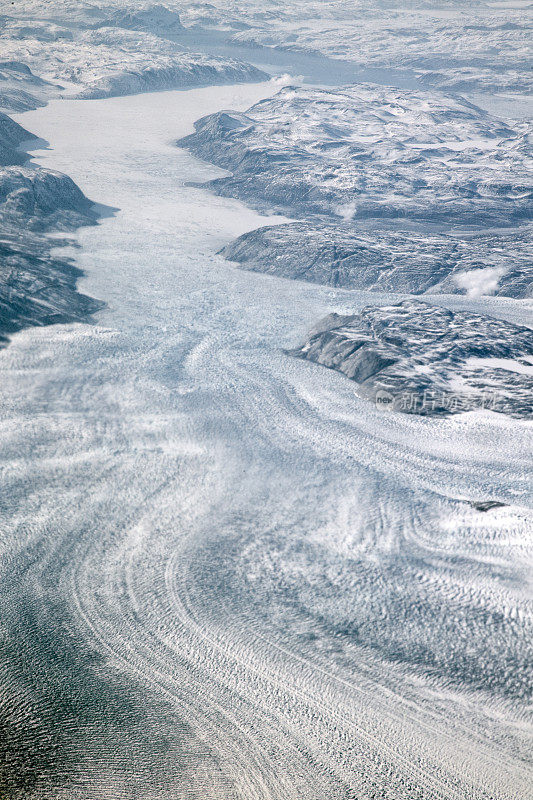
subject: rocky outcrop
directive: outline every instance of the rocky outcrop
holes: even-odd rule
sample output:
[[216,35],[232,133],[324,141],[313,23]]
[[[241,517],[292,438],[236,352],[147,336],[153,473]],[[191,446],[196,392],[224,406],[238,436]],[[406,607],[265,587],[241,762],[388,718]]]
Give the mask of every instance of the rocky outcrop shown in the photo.
[[333,221],[402,220],[427,224],[457,224],[475,229],[482,225],[513,226],[527,219],[531,211],[533,189],[528,168],[529,150],[528,125],[497,120],[462,98],[366,85],[334,91],[288,86],[272,98],[260,102],[243,114],[224,112],[208,116],[196,122],[195,133],[178,142],[196,154],[234,173],[230,176],[210,182],[208,187],[222,195],[240,198],[262,210],[273,210],[299,217],[320,216]]
[[224,257],[246,269],[291,279],[303,280],[336,287],[416,294],[459,293],[475,296],[492,294],[517,298],[527,298],[533,296],[533,265],[530,253],[531,230],[479,232],[459,237],[455,232],[429,232],[340,224],[298,222],[282,225],[266,226],[244,234],[220,250]]
[[9,166],[0,171],[0,209],[4,215],[11,219],[18,219],[22,225],[31,229],[45,231],[51,228],[68,229],[94,222],[96,217],[92,210],[92,204],[69,177],[58,172],[31,166]]
[[28,157],[18,149],[22,142],[37,138],[5,114],[0,112],[0,167],[8,165],[23,164]]
[[26,327],[87,320],[88,316],[101,308],[103,304],[78,292],[76,288],[77,281],[84,273],[74,265],[72,259],[60,258],[51,254],[52,247],[57,247],[60,242],[56,239],[52,240],[28,230],[22,232],[19,226],[10,222],[0,214],[0,346],[6,343],[9,335]]
[[5,344],[9,335],[30,325],[43,325],[87,319],[88,315],[100,308],[102,304],[77,292],[76,283],[81,274],[70,259],[62,258],[51,254],[60,242],[45,235],[52,230],[71,230],[81,225],[94,224],[96,219],[92,204],[68,176],[33,166],[18,146],[35,137],[4,114],[0,114],[0,248],[0,346]]
[[528,124],[497,119],[461,98],[370,86],[363,86],[335,91],[288,87],[273,98],[258,103],[245,113],[220,112],[197,121],[194,133],[177,144],[233,173],[206,184],[215,193],[238,198],[261,211],[281,213],[303,221],[248,233],[224,249],[224,256],[250,269],[338,286],[414,293],[437,292],[531,296],[532,272],[528,241],[533,192],[528,165]]
[[441,416],[481,409],[502,413],[518,418],[533,418],[533,330],[481,315],[455,311],[414,301],[407,301],[392,306],[368,307],[353,315],[330,314],[311,332],[303,345],[290,351],[291,355],[308,360],[343,373],[358,385],[358,393],[383,409],[427,416]]
[[21,112],[45,105],[45,96],[56,89],[53,85],[33,74],[27,65],[18,61],[5,61],[0,63],[0,108],[14,112]]

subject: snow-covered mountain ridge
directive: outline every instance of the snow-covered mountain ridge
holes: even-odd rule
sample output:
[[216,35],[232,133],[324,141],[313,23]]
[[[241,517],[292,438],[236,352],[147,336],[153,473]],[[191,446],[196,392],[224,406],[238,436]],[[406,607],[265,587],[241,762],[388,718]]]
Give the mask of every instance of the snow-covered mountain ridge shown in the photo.
[[473,297],[490,294],[519,298],[531,298],[533,291],[533,271],[531,251],[531,225],[523,226],[518,230],[477,231],[462,235],[457,231],[425,231],[414,225],[373,225],[371,221],[358,224],[328,222],[321,220],[263,227],[242,235],[221,250],[223,256],[244,268],[291,279],[304,280],[338,287],[413,294],[463,293]]
[[196,133],[181,141],[183,145],[234,173],[232,178],[210,183],[211,187],[226,195],[239,196],[261,206],[304,214],[319,214],[340,219],[403,217],[422,222],[506,226],[527,218],[532,206],[531,154],[530,147],[532,128],[525,122],[505,122],[493,117],[459,97],[388,89],[376,86],[359,86],[336,91],[289,87],[250,109],[245,115],[217,114],[196,122]]
[[[259,103],[245,114],[221,113],[197,121],[195,133],[178,143],[233,174],[210,182],[209,187],[218,194],[239,198],[261,210],[275,211],[313,222],[280,228],[278,243],[276,231],[252,233],[225,249],[226,256],[268,272],[357,288],[390,288],[397,291],[467,291],[472,278],[482,293],[503,293],[522,298],[530,293],[531,269],[524,255],[526,227],[533,205],[531,126],[525,122],[498,119],[459,97],[371,86],[360,86],[334,91],[288,86],[273,98]],[[318,252],[324,254],[324,263],[313,272]],[[516,264],[525,267],[517,281]],[[367,249],[362,263],[361,236]],[[310,254],[304,261],[296,255],[298,251]],[[470,271],[489,268],[485,276]]]
[[[0,33],[0,41],[5,58],[29,66],[34,73],[54,84],[65,83],[66,87],[50,87],[50,96],[57,96],[58,92],[86,98],[134,94],[140,92],[210,84],[264,80],[267,76],[255,67],[236,59],[191,52],[151,32],[114,27],[101,26],[94,30],[76,30],[56,39],[42,37],[38,28],[19,39],[13,36],[13,30],[7,25]],[[3,89],[0,79],[0,94]]]
[[[119,0],[72,4],[71,0],[47,3],[42,0],[21,0],[17,5],[18,25],[47,24],[46,36],[57,35],[58,30],[87,29],[110,25],[149,31],[172,37],[179,36],[182,30],[214,33],[231,45],[284,52],[317,54],[363,67],[402,70],[420,85],[442,90],[489,93],[527,92],[531,88],[530,45],[533,22],[530,4],[478,2],[466,0],[417,0],[407,6],[369,0],[338,0],[326,3],[315,0],[294,0],[290,3],[256,0],[229,3],[224,0],[190,2],[167,0],[164,5],[148,2],[124,3]],[[0,6],[7,18],[13,15],[13,6],[6,1]]]
[[76,292],[76,283],[82,272],[68,259],[51,253],[60,243],[59,239],[51,239],[46,235],[51,231],[72,230],[81,225],[94,224],[96,219],[91,203],[69,177],[60,173],[33,165],[17,147],[34,136],[4,114],[0,113],[0,221],[0,346],[4,345],[8,335],[30,325],[44,325],[83,319],[101,307],[101,303]]

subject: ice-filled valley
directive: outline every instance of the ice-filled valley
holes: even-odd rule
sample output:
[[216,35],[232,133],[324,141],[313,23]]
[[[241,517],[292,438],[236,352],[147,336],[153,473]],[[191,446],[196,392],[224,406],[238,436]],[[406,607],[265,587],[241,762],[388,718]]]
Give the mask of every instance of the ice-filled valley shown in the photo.
[[[527,410],[532,365],[526,198],[514,191],[526,173],[526,121],[472,112],[470,100],[454,99],[463,126],[480,134],[472,150],[454,155],[473,181],[479,165],[496,178],[474,201],[454,183],[455,225],[465,208],[472,227],[453,240],[447,218],[427,236],[427,219],[379,224],[336,213],[339,180],[329,182],[332,211],[323,212],[327,170],[317,180],[316,161],[279,108],[249,153],[247,139],[231,166],[218,140],[202,161],[185,148],[199,120],[240,121],[263,101],[267,111],[309,93],[318,104],[331,87],[300,87],[293,77],[267,81],[264,58],[239,63],[235,84],[227,59],[218,84],[152,92],[167,86],[160,68],[171,42],[201,26],[242,45],[266,36],[269,24],[255,4],[222,9],[215,4],[169,5],[170,12],[81,5],[67,28],[68,5],[23,4],[33,19],[5,23],[13,57],[34,49],[30,67],[46,84],[9,65],[7,114],[38,138],[26,143],[33,161],[15,164],[21,132],[5,122],[0,204],[0,332],[10,336],[0,351],[0,796],[19,800],[527,800],[531,784],[531,425]],[[383,355],[400,354],[397,367],[379,366],[420,391],[445,377],[450,394],[460,394],[468,380],[500,393],[503,405],[434,416],[396,413],[360,391],[321,351],[300,359],[314,327],[334,312],[341,348],[362,334]],[[302,5],[296,2],[271,23],[269,48],[297,49],[313,38],[317,65],[334,56],[329,20],[343,4],[335,3],[291,44],[285,40]],[[418,147],[410,129],[398,149],[381,147],[379,164],[362,151],[361,187],[380,203],[378,178],[384,164],[403,170],[405,150]],[[425,89],[364,84],[370,139],[380,128],[376,115],[391,97],[412,107]],[[66,75],[81,39],[76,81],[61,98],[53,87],[59,76],[37,69],[43,58],[36,29]],[[290,199],[295,150],[316,185],[317,210]],[[138,77],[123,79],[110,58],[110,33],[101,16],[112,20],[126,60],[139,64]],[[397,201],[439,214],[438,192],[411,182]],[[448,182],[451,137],[427,158]],[[263,171],[249,162],[273,138],[281,150]],[[319,162],[326,165],[340,133],[329,127],[320,146]],[[156,73],[143,70],[150,37],[158,37]],[[284,168],[287,202],[264,202],[265,191],[277,195]],[[352,55],[359,35],[349,23],[345,45]],[[498,58],[500,82],[511,81]]]

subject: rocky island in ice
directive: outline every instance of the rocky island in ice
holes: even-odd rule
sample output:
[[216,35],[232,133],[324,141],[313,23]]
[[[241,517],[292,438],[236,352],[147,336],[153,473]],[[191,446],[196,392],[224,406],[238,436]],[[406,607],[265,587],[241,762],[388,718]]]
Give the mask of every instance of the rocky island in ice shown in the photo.
[[481,409],[504,413],[517,418],[533,418],[533,330],[470,312],[457,312],[415,301],[405,301],[394,306],[368,307],[355,315],[331,314],[317,325],[303,345],[289,352],[293,355],[339,371],[357,383],[359,393],[383,408],[428,416],[440,416]]
[[533,290],[531,227],[526,225],[513,229],[457,231],[424,230],[414,225],[374,224],[370,221],[362,221],[356,225],[351,222],[322,220],[261,227],[245,234],[224,247],[221,252],[227,259],[248,269],[291,279],[305,280],[337,287],[415,294],[460,293],[475,297],[492,294],[517,298],[531,298]]

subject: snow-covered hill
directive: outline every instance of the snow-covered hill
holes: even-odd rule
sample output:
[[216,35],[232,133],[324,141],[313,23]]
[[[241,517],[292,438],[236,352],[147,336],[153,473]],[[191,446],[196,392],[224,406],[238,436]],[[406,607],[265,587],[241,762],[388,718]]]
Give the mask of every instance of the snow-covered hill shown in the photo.
[[60,92],[91,98],[217,83],[261,80],[266,76],[260,70],[237,59],[195,52],[170,39],[183,30],[178,12],[166,6],[157,4],[135,5],[90,4],[22,2],[15,9],[11,3],[0,4],[0,47],[6,64],[0,64],[0,105],[15,110],[32,107],[31,100],[23,92],[35,97],[35,104],[42,100],[43,91],[32,91],[30,86],[14,85],[17,75],[4,75],[3,68],[15,63],[23,70],[31,69],[34,78],[23,76],[26,84],[32,83],[44,86],[43,79],[62,86],[49,86],[48,97]]
[[362,396],[371,399],[384,409],[428,416],[440,416],[480,409],[485,409],[518,417],[533,417],[531,398],[533,391],[533,330],[469,312],[452,312],[446,309],[412,301],[405,301],[396,306],[368,307],[355,316],[332,314],[320,322],[301,347],[291,350],[291,354],[339,371],[356,382]]
[[403,218],[433,223],[508,226],[528,217],[532,193],[530,137],[532,127],[524,123],[502,122],[457,96],[403,91],[368,85],[332,91],[301,87],[285,87],[279,94],[254,106],[245,115],[217,114],[196,122],[196,133],[181,141],[182,145],[233,172],[233,177],[209,184],[219,193],[242,198],[256,205],[299,214],[318,214],[341,220]]
[[95,23],[95,27],[114,27],[140,31],[144,31],[166,35],[178,33],[184,30],[178,13],[161,4],[158,4],[139,8],[134,6],[128,7],[122,7],[105,16],[100,22]]
[[282,4],[274,0],[250,0],[246,2],[166,0],[165,4],[116,0],[74,3],[70,0],[57,0],[53,4],[42,0],[18,0],[15,12],[11,2],[5,0],[0,5],[6,24],[26,34],[33,30],[40,38],[58,38],[75,30],[111,26],[154,33],[173,38],[185,31],[209,32],[231,46],[288,53],[319,54],[338,61],[346,61],[358,69],[396,70],[413,83],[444,90],[489,94],[526,92],[531,89],[530,45],[533,22],[531,7],[527,2],[505,3],[478,3],[469,0],[417,0],[407,5],[371,0],[336,0],[326,3],[316,0],[295,0]]
[[101,304],[77,292],[76,284],[81,272],[70,260],[51,253],[60,242],[45,235],[52,230],[71,230],[81,225],[94,224],[96,217],[92,210],[92,204],[69,177],[57,172],[34,166],[18,148],[20,144],[35,137],[4,114],[0,113],[0,346],[4,345],[8,335],[29,325],[43,325],[80,319],[95,311]]
[[[277,231],[251,233],[225,250],[225,255],[255,269],[355,288],[385,288],[397,291],[466,291],[473,281],[479,294],[500,292],[518,297],[529,295],[531,274],[527,259],[526,224],[532,212],[531,124],[496,118],[458,96],[390,89],[368,85],[333,91],[288,86],[273,98],[259,103],[245,114],[219,113],[198,121],[195,133],[178,143],[233,174],[210,182],[209,187],[220,195],[237,197],[257,208],[310,220],[313,224],[286,226]],[[516,266],[527,267],[517,279]]]
[[517,298],[531,297],[533,293],[533,262],[531,252],[531,226],[526,225],[518,229],[464,233],[454,230],[447,232],[424,230],[414,225],[374,225],[370,222],[357,224],[320,222],[300,222],[275,226],[266,226],[244,234],[220,251],[228,259],[247,269],[293,279],[310,281],[338,287],[416,294],[460,293],[475,297],[493,294]]

